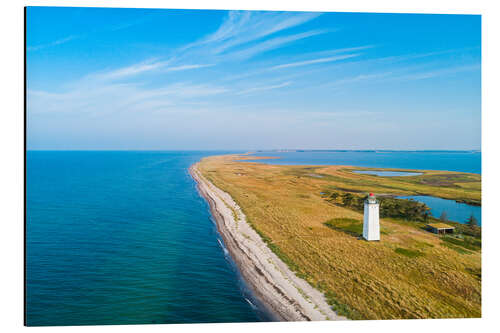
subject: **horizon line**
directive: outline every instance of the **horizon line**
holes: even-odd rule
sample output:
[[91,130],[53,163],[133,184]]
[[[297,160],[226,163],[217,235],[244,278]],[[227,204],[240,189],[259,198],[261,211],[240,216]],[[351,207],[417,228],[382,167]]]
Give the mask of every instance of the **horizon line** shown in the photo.
[[380,151],[391,152],[482,152],[482,149],[384,149],[318,149],[230,149],[224,148],[222,149],[25,149],[26,152],[31,151],[73,151],[100,151],[104,152],[109,151],[135,152],[140,151],[160,152],[163,151],[175,151],[179,152],[186,151],[216,151],[235,152],[243,151],[247,153],[274,152],[350,152],[348,151],[357,152],[376,152]]

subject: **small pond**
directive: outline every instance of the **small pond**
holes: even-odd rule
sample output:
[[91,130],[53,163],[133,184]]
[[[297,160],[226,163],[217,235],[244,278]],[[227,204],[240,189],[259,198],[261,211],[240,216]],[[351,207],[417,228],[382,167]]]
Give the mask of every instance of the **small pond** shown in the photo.
[[389,171],[383,171],[363,170],[354,170],[353,173],[362,174],[374,175],[379,176],[390,177],[411,176],[415,176],[422,175],[422,173],[412,172]]
[[429,196],[400,196],[396,198],[405,199],[412,199],[421,202],[425,203],[431,210],[431,215],[439,219],[443,211],[446,212],[448,220],[461,223],[465,223],[468,218],[472,215],[477,219],[479,225],[481,226],[481,206],[474,206],[463,203],[459,203],[453,200],[445,199]]

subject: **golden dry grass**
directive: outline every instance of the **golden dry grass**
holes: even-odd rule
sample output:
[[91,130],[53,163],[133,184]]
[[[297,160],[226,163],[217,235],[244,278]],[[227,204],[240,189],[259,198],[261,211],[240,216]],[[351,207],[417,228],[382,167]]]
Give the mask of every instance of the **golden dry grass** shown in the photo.
[[[328,227],[323,223],[336,218],[362,219],[362,215],[354,211],[330,204],[320,194],[325,188],[333,187],[380,193],[406,194],[423,193],[444,197],[480,201],[480,188],[474,175],[461,174],[458,178],[467,185],[420,184],[414,179],[395,179],[349,173],[353,167],[325,166],[308,169],[301,166],[284,166],[236,162],[237,156],[226,156],[205,157],[199,165],[200,172],[217,186],[230,194],[243,210],[252,226],[263,236],[273,250],[300,276],[325,293],[330,303],[341,313],[353,319],[437,318],[464,317],[481,317],[481,251],[458,251],[435,235],[417,228],[414,223],[385,219],[381,220],[382,228],[388,231],[379,242],[368,242]],[[457,173],[437,172],[426,172],[426,175],[449,175]]]

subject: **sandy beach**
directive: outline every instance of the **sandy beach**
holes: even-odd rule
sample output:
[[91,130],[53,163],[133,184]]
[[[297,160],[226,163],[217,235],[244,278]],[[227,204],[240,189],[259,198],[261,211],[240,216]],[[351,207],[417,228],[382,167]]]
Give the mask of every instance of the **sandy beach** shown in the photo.
[[190,173],[197,183],[198,190],[210,205],[211,212],[216,221],[218,229],[228,250],[239,269],[241,274],[254,293],[259,299],[279,320],[286,321],[335,320],[345,320],[346,318],[336,314],[327,303],[323,294],[311,286],[304,280],[298,277],[288,268],[286,264],[273,253],[251,226],[247,222],[245,216],[238,205],[234,201],[229,194],[219,189],[200,174],[195,163],[190,169]]

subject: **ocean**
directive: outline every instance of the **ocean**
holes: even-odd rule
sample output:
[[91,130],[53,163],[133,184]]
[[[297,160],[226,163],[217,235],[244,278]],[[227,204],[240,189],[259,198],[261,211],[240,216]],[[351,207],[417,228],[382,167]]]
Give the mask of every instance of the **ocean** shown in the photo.
[[206,203],[196,191],[195,183],[188,173],[188,166],[206,156],[222,152],[67,152],[28,151],[27,156],[27,204],[26,255],[27,272],[26,316],[28,325],[82,325],[222,322],[252,322],[270,319],[267,313],[263,313],[240,277],[233,263],[223,247]]
[[[26,276],[26,317],[28,326],[172,323],[246,322],[271,320],[249,291],[224,247],[210,214],[208,205],[200,196],[188,171],[189,166],[204,157],[229,152],[135,151],[28,151],[27,156]],[[267,153],[257,155],[282,157],[266,163],[287,164],[340,164],[373,167],[448,170],[481,173],[481,154],[440,152],[413,153],[337,152]]]

